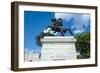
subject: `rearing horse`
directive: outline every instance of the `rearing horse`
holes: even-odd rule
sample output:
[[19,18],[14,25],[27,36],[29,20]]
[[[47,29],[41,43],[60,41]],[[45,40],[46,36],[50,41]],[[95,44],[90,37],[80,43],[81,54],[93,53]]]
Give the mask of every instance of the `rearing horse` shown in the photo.
[[52,31],[54,31],[54,33],[59,32],[61,33],[61,36],[65,36],[64,35],[68,30],[69,32],[73,37],[73,34],[70,29],[66,28],[64,28],[62,21],[62,19],[60,17],[58,20],[55,18],[51,20],[52,22],[52,26],[47,26],[46,30],[47,28],[51,28]]

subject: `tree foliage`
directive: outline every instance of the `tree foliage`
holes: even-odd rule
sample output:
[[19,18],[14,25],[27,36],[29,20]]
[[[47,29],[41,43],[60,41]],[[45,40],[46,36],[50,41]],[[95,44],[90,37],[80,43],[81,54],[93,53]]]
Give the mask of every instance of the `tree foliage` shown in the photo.
[[84,32],[80,34],[78,34],[75,36],[77,39],[76,46],[76,50],[81,52],[80,53],[80,54],[77,58],[81,59],[84,58],[82,59],[87,58],[91,57],[90,56],[90,33],[88,32]]

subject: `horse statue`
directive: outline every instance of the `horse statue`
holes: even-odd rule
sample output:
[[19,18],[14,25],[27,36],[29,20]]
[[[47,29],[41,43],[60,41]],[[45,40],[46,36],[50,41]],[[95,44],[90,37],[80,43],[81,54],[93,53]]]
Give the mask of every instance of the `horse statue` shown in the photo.
[[73,37],[73,34],[69,28],[64,28],[63,21],[60,17],[59,19],[53,18],[55,19],[51,19],[52,23],[52,26],[47,26],[45,31],[44,32],[44,33],[48,33],[55,34],[56,36],[57,32],[60,32],[62,37],[63,35],[64,37],[64,35],[68,30],[69,32]]

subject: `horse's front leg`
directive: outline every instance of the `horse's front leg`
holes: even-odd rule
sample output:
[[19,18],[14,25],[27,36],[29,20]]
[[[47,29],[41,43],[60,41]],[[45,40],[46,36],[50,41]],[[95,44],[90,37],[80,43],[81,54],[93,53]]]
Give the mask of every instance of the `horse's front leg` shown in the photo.
[[64,34],[63,29],[59,29],[61,30],[61,35],[64,36]]

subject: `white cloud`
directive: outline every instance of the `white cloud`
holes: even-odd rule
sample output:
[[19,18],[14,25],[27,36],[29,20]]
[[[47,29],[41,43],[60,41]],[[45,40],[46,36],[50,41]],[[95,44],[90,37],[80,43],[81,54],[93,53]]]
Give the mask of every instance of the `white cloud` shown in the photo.
[[65,21],[69,21],[73,16],[73,14],[63,13],[55,13],[55,18],[61,18],[65,20]]
[[73,24],[71,27],[72,29],[76,27],[74,26]]
[[75,30],[74,32],[75,34],[84,32],[84,30]]
[[71,26],[72,24],[71,29],[74,29],[74,31],[72,32],[77,33],[83,32],[84,29],[89,28],[87,27],[91,24],[89,24],[90,16],[89,14],[82,14],[68,13],[55,13],[55,18],[62,18],[64,20],[68,22],[69,21],[73,22],[72,23]]

